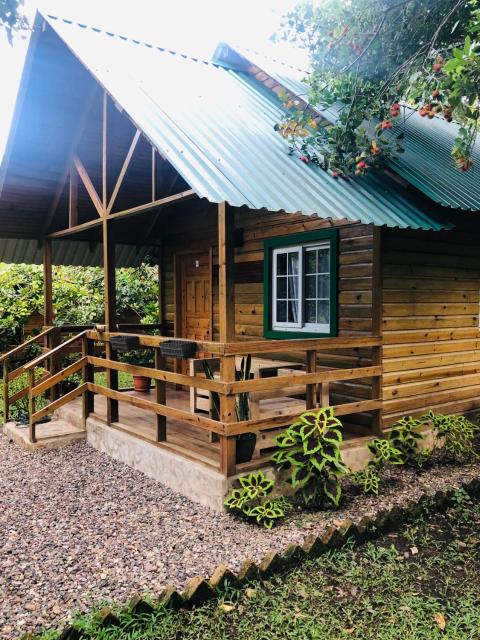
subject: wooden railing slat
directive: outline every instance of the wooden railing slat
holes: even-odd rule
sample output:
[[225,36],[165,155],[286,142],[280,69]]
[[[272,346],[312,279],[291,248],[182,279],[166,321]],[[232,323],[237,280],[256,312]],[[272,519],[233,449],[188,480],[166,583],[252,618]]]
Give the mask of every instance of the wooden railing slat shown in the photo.
[[87,386],[86,384],[83,384],[68,393],[45,406],[44,408],[34,413],[31,417],[31,421],[35,423],[42,418],[51,413],[57,409],[63,406],[80,395],[86,390]]
[[29,339],[20,345],[0,356],[0,363],[4,361],[7,358],[9,358],[24,350],[24,349],[37,341],[41,338],[46,336],[52,332],[56,327],[49,327],[41,332],[37,335]]
[[45,359],[53,357],[62,352],[63,349],[81,339],[87,332],[85,331],[76,335],[62,343],[45,353],[30,362],[24,366],[26,372],[42,363]]
[[220,434],[224,434],[224,425],[220,422],[204,416],[164,405],[158,404],[152,401],[134,396],[127,393],[110,389],[96,384],[88,383],[87,386],[88,390],[139,408],[143,408],[154,412],[169,418],[176,419]]
[[222,394],[226,393],[222,382],[205,378],[180,374],[148,367],[144,367],[98,357],[90,356],[88,359],[89,364],[102,368],[108,368],[127,373],[149,377],[155,380],[190,386],[216,392]]
[[31,390],[33,398],[52,387],[83,368],[87,361],[87,357],[78,360],[54,375],[49,377],[39,384],[38,384]]

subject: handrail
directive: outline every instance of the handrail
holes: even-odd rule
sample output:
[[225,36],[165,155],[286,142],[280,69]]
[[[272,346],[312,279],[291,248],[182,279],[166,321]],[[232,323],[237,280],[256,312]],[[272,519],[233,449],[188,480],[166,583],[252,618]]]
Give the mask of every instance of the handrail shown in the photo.
[[43,354],[42,354],[35,359],[29,362],[24,368],[25,371],[28,371],[37,366],[41,363],[46,359],[50,358],[63,351],[64,348],[76,342],[87,334],[87,330],[86,330],[76,335],[50,350]]
[[19,345],[11,350],[0,356],[0,363],[16,354],[22,351],[28,346],[32,344],[37,341],[37,340],[50,334],[56,327],[49,327],[44,330],[37,335],[29,339],[20,345]]

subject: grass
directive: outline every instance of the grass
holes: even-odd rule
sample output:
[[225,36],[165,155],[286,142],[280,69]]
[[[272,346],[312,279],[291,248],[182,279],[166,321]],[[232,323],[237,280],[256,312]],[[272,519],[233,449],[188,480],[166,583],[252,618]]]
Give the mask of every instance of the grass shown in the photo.
[[[119,627],[101,627],[97,612],[76,619],[75,624],[90,640],[219,640],[223,639],[240,640],[330,640],[334,639],[377,640],[429,640],[440,638],[473,640],[480,638],[480,504],[472,501],[464,491],[457,491],[455,506],[443,515],[426,512],[412,524],[403,528],[396,534],[390,534],[355,548],[350,544],[261,583],[253,583],[241,590],[230,588],[218,593],[217,599],[201,607],[177,612],[158,607],[153,614],[140,616],[124,610],[116,611],[121,623]],[[56,638],[55,632],[45,632],[41,640]]]

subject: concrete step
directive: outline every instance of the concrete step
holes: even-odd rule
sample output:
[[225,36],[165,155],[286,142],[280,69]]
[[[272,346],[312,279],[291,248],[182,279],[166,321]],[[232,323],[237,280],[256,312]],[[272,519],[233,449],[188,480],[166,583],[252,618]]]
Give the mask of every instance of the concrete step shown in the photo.
[[36,442],[32,443],[29,439],[29,426],[12,422],[4,424],[3,429],[3,433],[9,440],[14,442],[26,450],[31,452],[48,448],[58,448],[85,438],[85,433],[82,429],[75,426],[65,420],[56,418],[46,423],[41,423],[36,426]]
[[53,415],[55,419],[63,420],[78,429],[83,429],[83,423],[81,406],[73,401],[56,410]]

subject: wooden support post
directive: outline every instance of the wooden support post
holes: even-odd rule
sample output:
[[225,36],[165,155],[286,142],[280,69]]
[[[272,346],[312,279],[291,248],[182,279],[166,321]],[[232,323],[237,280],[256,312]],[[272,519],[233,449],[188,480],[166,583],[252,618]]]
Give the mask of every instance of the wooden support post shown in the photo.
[[223,202],[218,205],[218,234],[219,256],[219,310],[220,342],[230,342],[235,340],[235,307],[234,284],[234,214],[227,203]]
[[[103,248],[104,270],[104,319],[106,330],[113,333],[117,330],[116,313],[116,288],[115,265],[115,245],[110,236],[110,232],[106,216],[103,220]],[[117,422],[119,418],[118,409],[118,400],[111,398],[107,398],[107,423]],[[109,389],[118,390],[118,371],[106,369],[107,386]],[[115,351],[111,347],[109,340],[106,344],[106,358],[112,360],[116,359]]]
[[[227,477],[235,475],[236,469],[236,436],[226,436],[222,435],[220,438],[220,467],[221,473]],[[235,395],[222,395],[220,397],[220,420],[223,422],[236,422],[236,399]],[[220,359],[220,380],[223,382],[235,382],[235,356],[222,356]]]
[[152,144],[151,151],[151,201],[154,202],[156,197],[156,149]]
[[75,169],[72,164],[70,172],[69,187],[69,229],[78,225],[78,175]]
[[[382,229],[379,227],[373,227],[373,260],[372,289],[375,293],[372,308],[372,332],[378,336],[382,336],[383,326],[383,298],[382,261]],[[372,417],[372,430],[374,434],[378,435],[382,433],[383,429],[383,406],[378,410],[374,411]],[[383,399],[383,376],[381,375],[376,377],[372,378],[371,389],[372,387],[372,399]],[[372,348],[372,366],[383,366],[383,350],[382,345]]]
[[3,362],[3,398],[4,408],[3,406],[4,423],[9,422],[9,385],[8,381],[9,371],[9,360],[7,356]]
[[[94,410],[94,396],[93,392],[87,390],[84,393],[82,398],[83,402],[82,417],[84,429],[86,429],[86,421],[88,417]],[[89,339],[86,335],[82,339],[82,356],[86,357],[94,355],[94,341]],[[94,367],[90,364],[86,364],[83,369],[83,383],[94,383]]]
[[107,186],[107,128],[108,124],[107,122],[108,100],[107,92],[104,90],[102,105],[102,199],[103,211],[106,211],[108,199]]
[[319,385],[319,405],[322,409],[323,408],[330,406],[330,400],[329,391],[330,383],[328,382],[324,382]]
[[[157,431],[156,438],[157,442],[167,441],[166,422],[166,417],[158,414],[156,415],[157,427]],[[166,385],[165,381],[155,380],[155,399],[156,403],[166,405]],[[160,348],[155,348],[155,369],[165,370],[165,364],[164,359],[161,354]]]
[[[49,341],[49,348],[53,349],[58,346],[61,342],[61,332],[59,327],[57,327],[48,335]],[[47,361],[48,363],[47,365],[51,375],[53,375],[60,370],[59,361],[61,356],[57,354],[53,356]],[[49,398],[52,403],[55,400],[59,397],[59,389],[58,385],[54,385],[50,390],[49,394]]]
[[[317,384],[307,384],[306,387],[306,408],[309,409],[315,408],[317,405]],[[306,351],[307,361],[307,373],[316,373],[316,351],[312,350]]]
[[[373,412],[372,419],[372,430],[373,434],[378,435],[382,434],[383,430],[383,405],[381,408]],[[382,375],[372,378],[372,399],[382,399],[383,391]],[[372,347],[372,366],[378,365],[382,366],[383,361],[382,346]]]
[[44,286],[44,324],[47,328],[53,325],[53,314],[52,291],[52,273],[53,269],[52,264],[52,241],[46,238],[43,240],[43,264]]
[[157,273],[158,281],[158,322],[160,326],[160,331],[161,335],[164,335],[163,305],[163,245],[159,249],[158,262],[157,260],[158,268],[158,275]]
[[29,370],[29,440],[32,444],[36,442],[36,426],[33,420],[33,414],[35,413],[36,403],[35,397],[32,394],[32,390],[35,385],[35,367]]

